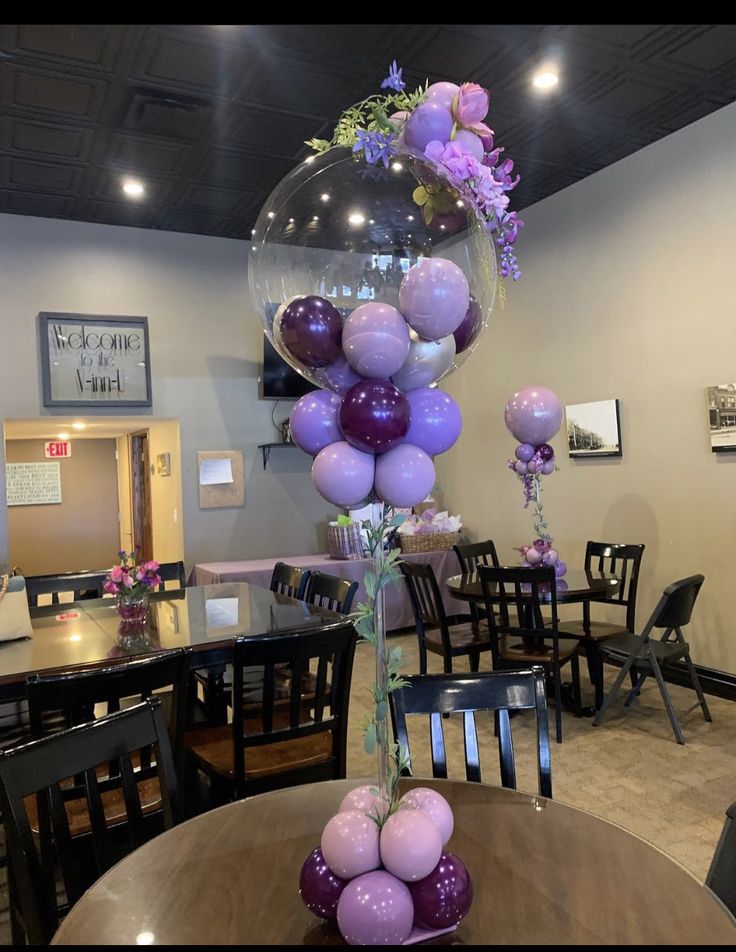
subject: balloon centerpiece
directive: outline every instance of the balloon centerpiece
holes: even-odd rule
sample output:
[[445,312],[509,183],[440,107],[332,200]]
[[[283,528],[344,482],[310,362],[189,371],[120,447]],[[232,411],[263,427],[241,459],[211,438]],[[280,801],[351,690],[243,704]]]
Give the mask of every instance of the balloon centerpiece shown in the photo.
[[289,418],[294,442],[314,457],[311,474],[317,491],[335,506],[353,507],[377,500],[381,514],[365,526],[373,569],[364,575],[368,599],[354,615],[357,633],[376,648],[375,710],[364,725],[365,752],[377,754],[377,784],[352,791],[325,827],[321,844],[304,863],[300,884],[303,901],[319,917],[335,920],[348,943],[394,944],[426,937],[426,931],[453,929],[471,905],[472,887],[467,870],[445,847],[452,832],[452,811],[435,791],[416,789],[399,798],[398,781],[408,764],[407,753],[388,739],[388,697],[400,686],[401,648],[387,648],[382,607],[385,587],[400,582],[400,549],[388,549],[387,538],[404,518],[391,510],[413,506],[425,499],[435,485],[434,457],[450,449],[460,436],[462,421],[457,403],[436,385],[470,356],[487,324],[500,277],[521,277],[513,247],[522,223],[508,208],[508,194],[519,181],[485,123],[489,93],[475,84],[435,83],[407,93],[396,62],[382,85],[388,92],[347,109],[330,140],[310,140],[315,152],[272,191],[253,229],[249,273],[251,295],[264,330],[274,347],[293,368],[320,388],[297,401]]
[[510,433],[520,442],[515,451],[515,458],[508,460],[508,465],[523,484],[525,509],[533,503],[535,539],[530,545],[521,545],[518,550],[522,555],[522,567],[552,566],[558,579],[566,573],[567,567],[554,547],[543,512],[542,495],[542,476],[550,475],[557,470],[554,450],[548,441],[557,433],[562,422],[563,408],[556,394],[546,387],[535,386],[525,388],[513,394],[507,402],[504,413],[505,424]]

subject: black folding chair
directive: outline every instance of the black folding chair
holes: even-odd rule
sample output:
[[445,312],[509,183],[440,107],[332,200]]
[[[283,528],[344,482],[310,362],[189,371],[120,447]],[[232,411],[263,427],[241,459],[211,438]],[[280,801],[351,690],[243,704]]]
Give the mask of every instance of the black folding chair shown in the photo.
[[732,913],[736,917],[736,803],[732,803],[726,811],[726,819],[705,881],[707,886],[716,894]]

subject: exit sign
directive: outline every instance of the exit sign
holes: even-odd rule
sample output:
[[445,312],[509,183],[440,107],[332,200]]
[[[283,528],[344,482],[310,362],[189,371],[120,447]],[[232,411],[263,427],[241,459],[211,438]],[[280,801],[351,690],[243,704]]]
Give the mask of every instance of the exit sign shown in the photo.
[[45,443],[45,457],[57,459],[60,458],[67,458],[71,456],[71,443],[67,441],[53,441]]

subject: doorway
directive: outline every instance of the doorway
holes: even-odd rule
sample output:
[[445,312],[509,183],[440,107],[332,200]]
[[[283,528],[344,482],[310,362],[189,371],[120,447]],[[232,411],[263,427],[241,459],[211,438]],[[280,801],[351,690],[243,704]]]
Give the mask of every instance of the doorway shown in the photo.
[[149,438],[148,430],[130,434],[131,488],[133,547],[139,561],[150,561],[153,557],[153,540]]

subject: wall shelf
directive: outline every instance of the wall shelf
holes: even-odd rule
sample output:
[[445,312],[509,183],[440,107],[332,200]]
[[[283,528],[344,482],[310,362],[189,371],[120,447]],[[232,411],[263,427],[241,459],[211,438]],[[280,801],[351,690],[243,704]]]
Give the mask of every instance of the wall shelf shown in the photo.
[[296,443],[292,442],[276,442],[272,443],[260,444],[258,446],[262,453],[263,463],[263,468],[265,471],[270,456],[271,450],[276,447],[281,447],[298,448]]

